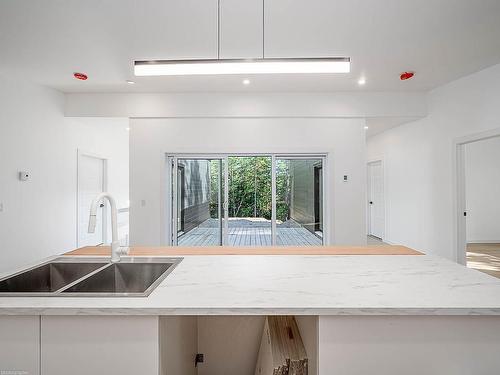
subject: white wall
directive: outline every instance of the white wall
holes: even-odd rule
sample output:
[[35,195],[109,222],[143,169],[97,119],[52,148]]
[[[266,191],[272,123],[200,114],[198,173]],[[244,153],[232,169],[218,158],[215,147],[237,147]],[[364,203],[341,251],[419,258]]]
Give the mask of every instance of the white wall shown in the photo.
[[256,118],[267,117],[366,118],[390,117],[393,124],[406,122],[416,117],[420,118],[427,114],[426,93],[422,92],[354,92],[315,93],[265,92],[257,93],[221,93],[70,93],[66,95],[65,116],[90,117],[178,118],[195,117],[199,118],[218,117],[252,117]]
[[[76,147],[83,152],[99,156],[103,158],[107,159],[107,190],[112,194],[116,201],[118,210],[118,234],[120,242],[122,246],[128,246],[129,230],[129,212],[121,211],[121,209],[128,209],[129,203],[129,119],[117,118],[66,118],[65,121],[69,128],[70,134],[73,141],[73,147]],[[108,213],[107,218],[107,239],[110,243],[112,234],[111,221],[111,217]]]
[[450,259],[457,259],[454,230],[455,226],[452,169],[452,143],[455,138],[491,129],[500,127],[500,64],[488,69],[460,79],[430,92],[428,100],[429,115],[425,118],[387,131],[367,140],[367,151],[368,160],[383,158],[385,163],[386,211],[386,239],[391,242],[403,244],[425,252],[437,254]]
[[[331,218],[329,230],[337,244],[366,244],[365,203],[365,148],[364,121],[359,119],[322,119],[300,118],[261,119],[238,118],[225,119],[217,118],[205,119],[131,119],[130,144],[130,188],[131,212],[130,223],[132,244],[157,245],[167,242],[164,237],[166,222],[164,218],[168,208],[163,206],[166,196],[165,153],[248,153],[271,152],[294,153],[329,153],[329,176],[328,213]],[[344,173],[349,176],[349,183],[342,182]]]
[[85,152],[101,156],[108,159],[107,165],[108,171],[108,191],[112,193],[117,203],[117,208],[128,208],[129,198],[129,165],[128,161],[129,157],[129,120],[120,118],[66,118],[65,122],[69,128],[71,134],[71,138],[75,140],[74,144],[79,149]]
[[[128,148],[126,126],[129,120],[117,119],[113,120],[101,119],[94,123],[88,119],[83,122],[68,120],[63,117],[64,103],[64,95],[51,89],[0,77],[0,101],[2,108],[0,112],[0,202],[3,206],[3,210],[0,214],[0,271],[7,270],[54,254],[73,249],[76,244],[76,178],[77,148],[81,147],[85,149],[106,152],[108,142],[123,144],[123,149]],[[125,196],[128,186],[120,179],[119,183],[110,182],[111,187],[115,184],[115,191],[121,190],[120,195]],[[28,171],[32,174],[29,181],[24,182],[18,181],[18,171]],[[125,159],[125,149],[119,156]],[[120,127],[123,135],[117,135]]]
[[472,143],[466,145],[465,159],[466,179],[466,199],[467,221],[467,241],[474,243],[487,242],[500,243],[500,137],[497,137]]

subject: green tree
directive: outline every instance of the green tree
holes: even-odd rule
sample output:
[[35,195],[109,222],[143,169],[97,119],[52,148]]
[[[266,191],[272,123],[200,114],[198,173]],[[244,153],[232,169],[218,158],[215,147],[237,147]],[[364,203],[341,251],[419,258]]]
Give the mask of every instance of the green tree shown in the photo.
[[[228,157],[229,191],[229,217],[261,217],[271,221],[272,213],[272,197],[271,193],[272,185],[271,157],[263,156],[255,157]],[[277,220],[284,221],[289,220],[290,189],[291,183],[290,179],[288,162],[284,160],[278,160],[276,166],[276,191],[277,195],[276,216]],[[218,203],[218,189],[221,182],[221,172],[218,161],[211,163],[211,203],[210,207],[212,217],[217,217]]]

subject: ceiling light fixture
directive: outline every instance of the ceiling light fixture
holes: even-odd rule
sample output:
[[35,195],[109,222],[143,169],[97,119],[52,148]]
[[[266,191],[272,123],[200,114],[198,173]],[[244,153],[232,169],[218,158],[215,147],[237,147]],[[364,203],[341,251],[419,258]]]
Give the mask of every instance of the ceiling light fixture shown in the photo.
[[262,59],[246,60],[242,59],[210,60],[177,60],[135,61],[134,66],[134,72],[136,76],[171,76],[194,75],[217,75],[240,74],[269,74],[334,73],[350,73],[350,58],[313,58],[297,59],[285,58],[283,59]]
[[135,84],[135,81],[130,80],[126,80],[126,83],[131,85]]
[[245,85],[249,85],[250,84],[250,80],[248,79],[244,79],[242,83]]
[[370,128],[368,126],[364,126],[364,129],[367,130]]
[[366,81],[367,80],[363,77],[358,80],[358,85],[365,85]]

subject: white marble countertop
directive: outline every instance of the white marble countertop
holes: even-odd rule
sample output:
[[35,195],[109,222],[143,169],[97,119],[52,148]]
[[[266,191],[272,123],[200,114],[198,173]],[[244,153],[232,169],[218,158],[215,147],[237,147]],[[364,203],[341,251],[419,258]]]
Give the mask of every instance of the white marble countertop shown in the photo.
[[434,256],[320,256],[246,255],[242,256],[186,256],[173,272],[147,297],[94,298],[72,297],[0,297],[0,315],[72,315],[77,314],[96,315],[208,315],[282,314],[311,315],[500,315],[500,280],[482,273]]

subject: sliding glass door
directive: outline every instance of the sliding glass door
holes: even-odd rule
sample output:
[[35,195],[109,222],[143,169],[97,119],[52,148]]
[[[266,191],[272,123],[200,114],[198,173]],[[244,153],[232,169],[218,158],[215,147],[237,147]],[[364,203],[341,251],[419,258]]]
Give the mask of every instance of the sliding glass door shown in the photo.
[[170,175],[171,226],[170,224],[170,244],[182,246],[269,246],[273,245],[306,246],[316,246],[324,244],[324,156],[266,154],[268,155],[191,155],[187,156],[177,155],[169,156]]
[[285,245],[312,246],[323,244],[323,160],[319,158],[301,158],[277,157],[276,163],[276,245]]
[[219,158],[209,159],[172,157],[170,161],[172,168],[172,208],[172,243],[181,246],[215,246],[223,244],[223,203],[224,199],[223,188],[223,160]]

